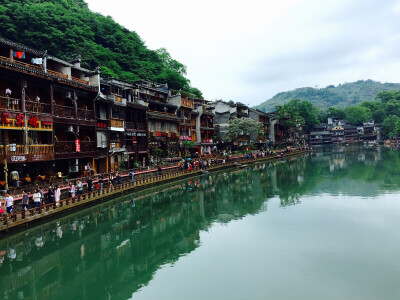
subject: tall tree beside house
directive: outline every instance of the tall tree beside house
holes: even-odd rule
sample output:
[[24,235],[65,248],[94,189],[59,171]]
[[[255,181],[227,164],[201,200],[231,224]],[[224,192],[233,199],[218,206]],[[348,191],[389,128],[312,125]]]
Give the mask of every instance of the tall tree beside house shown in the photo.
[[81,0],[3,0],[0,6],[0,20],[1,36],[9,39],[43,51],[48,50],[48,53],[65,60],[74,59],[79,53],[82,57],[83,66],[93,70],[100,65],[102,75],[119,79],[130,81],[142,79],[168,84],[171,88],[193,93],[199,91],[190,85],[190,81],[186,76],[186,67],[181,63],[171,57],[166,49],[151,50],[146,47],[145,43],[136,32],[131,31],[117,23],[110,17],[89,11],[88,4]]
[[351,107],[345,108],[346,118],[351,124],[356,125],[361,125],[365,122],[370,121],[372,118],[372,114],[370,109],[366,107],[362,106],[355,106]]
[[400,119],[398,116],[394,115],[391,115],[386,118],[385,119],[382,125],[382,132],[383,136],[390,138],[399,137],[400,135]]
[[296,99],[293,100],[286,104],[282,105],[276,107],[276,115],[277,119],[281,121],[282,124],[286,127],[296,128],[296,129],[301,127],[305,124],[305,120],[300,114],[298,107],[300,100]]
[[263,125],[260,123],[250,118],[234,118],[236,119],[229,120],[229,125],[228,130],[225,135],[225,140],[228,141],[237,141],[240,136],[254,134],[262,134],[263,132]]

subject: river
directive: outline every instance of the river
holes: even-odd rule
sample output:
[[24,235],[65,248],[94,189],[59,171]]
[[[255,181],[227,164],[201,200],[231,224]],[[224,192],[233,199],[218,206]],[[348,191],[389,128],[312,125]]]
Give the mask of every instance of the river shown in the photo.
[[0,240],[0,299],[258,299],[400,299],[400,259],[400,151],[382,148],[346,147],[316,148],[312,154],[287,160],[253,164],[244,168],[204,175],[121,197]]

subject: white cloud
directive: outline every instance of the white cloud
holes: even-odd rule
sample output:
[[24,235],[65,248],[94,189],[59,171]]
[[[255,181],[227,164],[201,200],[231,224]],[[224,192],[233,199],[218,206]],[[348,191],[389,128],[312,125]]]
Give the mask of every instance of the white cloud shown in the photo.
[[376,0],[327,0],[323,1],[311,0],[262,1],[258,0],[243,1],[207,0],[197,2],[177,0],[165,1],[136,1],[114,0],[111,6],[109,1],[89,0],[89,7],[93,10],[112,17],[118,22],[129,29],[137,32],[151,49],[166,47],[174,58],[188,66],[188,75],[193,85],[202,90],[205,97],[209,99],[223,98],[237,100],[253,105],[272,97],[275,93],[303,86],[325,85],[371,78],[379,81],[400,82],[400,60],[398,53],[400,42],[399,28],[400,24],[400,1],[389,0],[384,3]]

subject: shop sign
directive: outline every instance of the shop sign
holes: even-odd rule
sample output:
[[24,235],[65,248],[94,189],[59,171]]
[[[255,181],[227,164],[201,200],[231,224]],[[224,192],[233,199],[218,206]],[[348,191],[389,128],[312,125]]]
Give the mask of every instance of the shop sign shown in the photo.
[[170,134],[171,138],[176,138],[176,133],[172,133]]
[[27,157],[25,156],[11,156],[10,159],[12,162],[22,162],[27,161]]
[[136,136],[136,133],[134,132],[125,132],[126,136],[128,137],[132,137]]
[[17,114],[16,116],[16,120],[15,125],[18,127],[23,127],[25,124],[24,119],[24,115],[22,114]]
[[159,137],[168,137],[168,133],[164,132],[158,132],[155,134]]
[[133,136],[132,139],[133,144],[136,144],[137,142],[137,137],[135,136]]
[[10,124],[12,123],[11,120],[8,119],[9,115],[9,113],[3,113],[1,117],[1,124],[4,125]]
[[80,140],[76,139],[75,142],[76,148],[76,152],[80,152]]
[[39,123],[37,117],[38,116],[32,116],[28,121],[28,123],[29,127],[36,128],[40,127],[39,126]]
[[138,132],[137,135],[139,137],[145,137],[148,135],[146,133],[142,132]]
[[213,143],[213,140],[211,139],[203,139],[203,143]]
[[183,140],[192,141],[192,137],[188,136],[180,136],[180,140]]

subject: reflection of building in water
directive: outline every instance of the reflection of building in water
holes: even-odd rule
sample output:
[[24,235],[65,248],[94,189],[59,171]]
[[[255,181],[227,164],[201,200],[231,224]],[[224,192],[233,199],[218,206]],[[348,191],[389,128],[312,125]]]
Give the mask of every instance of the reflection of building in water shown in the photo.
[[[205,230],[214,222],[225,222],[258,212],[265,207],[258,174],[249,170],[242,170],[235,172],[199,178],[177,186],[167,186],[160,191],[149,191],[135,195],[136,204],[133,208],[130,196],[109,202],[45,225],[43,229],[34,229],[26,235],[22,234],[0,242],[0,251],[12,240],[17,253],[20,253],[21,260],[6,258],[1,270],[10,270],[0,275],[0,287],[10,299],[16,299],[21,291],[26,298],[65,299],[80,299],[84,294],[87,299],[97,298],[102,299],[109,293],[115,298],[126,298],[151,280],[152,276],[162,265],[176,261],[181,256],[191,252],[199,246],[200,230]],[[34,245],[28,248],[25,244]]]
[[[400,153],[385,151],[380,154],[382,161],[375,162],[380,153],[360,148],[331,154],[326,149],[315,155],[251,166],[246,169],[211,174],[133,194],[136,205],[132,206],[132,196],[128,195],[65,217],[58,220],[0,241],[0,263],[2,251],[6,251],[0,274],[0,298],[18,299],[18,292],[26,299],[108,299],[108,294],[113,298],[131,298],[133,293],[149,282],[160,267],[175,262],[181,257],[195,250],[200,244],[200,232],[209,229],[215,222],[224,223],[258,213],[267,209],[268,199],[278,197],[282,206],[299,204],[304,193],[339,192],[346,194],[372,195],[377,184],[389,180],[379,172],[385,168],[390,170],[399,169]],[[359,152],[364,152],[365,162],[358,161]],[[368,165],[369,161],[374,161],[376,165]],[[357,178],[366,178],[362,182]],[[12,246],[15,252],[9,251]]]

